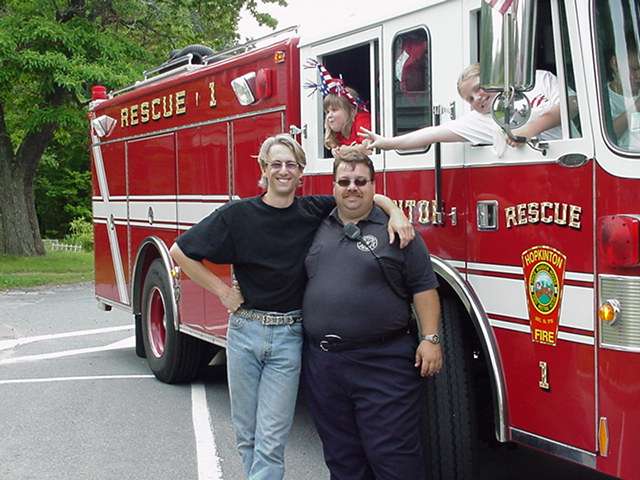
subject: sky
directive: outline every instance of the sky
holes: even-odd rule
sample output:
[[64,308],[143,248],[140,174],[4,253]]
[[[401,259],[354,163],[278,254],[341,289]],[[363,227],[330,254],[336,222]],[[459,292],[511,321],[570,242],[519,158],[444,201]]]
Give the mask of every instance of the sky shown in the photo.
[[[320,2],[316,0],[288,0],[288,7],[281,7],[270,4],[261,4],[259,10],[269,13],[279,21],[277,30],[293,25],[300,25],[300,32],[304,35],[315,35],[323,31],[329,23],[338,18],[343,24],[350,19],[354,20],[359,11],[369,11],[371,3],[364,0],[324,0]],[[268,34],[273,31],[267,27],[260,27],[247,11],[243,11],[239,25],[239,31],[242,40],[247,37],[256,38]],[[369,8],[364,7],[369,4]]]

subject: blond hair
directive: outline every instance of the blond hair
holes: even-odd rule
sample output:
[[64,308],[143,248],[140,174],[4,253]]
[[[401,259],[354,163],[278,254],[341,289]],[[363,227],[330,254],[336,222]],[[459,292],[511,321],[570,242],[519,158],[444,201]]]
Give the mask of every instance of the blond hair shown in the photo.
[[[292,154],[301,171],[303,171],[306,165],[306,156],[304,151],[298,142],[290,135],[282,133],[265,139],[260,148],[257,159],[262,171],[265,170],[270,157],[270,150],[275,145],[281,145],[288,149]],[[258,184],[262,188],[267,188],[267,182],[265,176],[262,174]]]
[[[357,109],[349,100],[345,95],[329,94],[324,97],[323,106],[325,115],[329,108],[341,109],[346,111],[349,115],[341,132],[343,137],[350,137],[351,129],[357,113]],[[328,125],[325,116],[325,131],[324,144],[327,149],[331,149],[340,145],[337,139],[336,133]],[[357,91],[349,86],[345,88],[354,99],[359,99],[359,95]]]
[[462,83],[472,78],[480,77],[480,63],[473,63],[466,67],[460,74],[457,83],[457,89],[460,96],[462,96],[461,87]]

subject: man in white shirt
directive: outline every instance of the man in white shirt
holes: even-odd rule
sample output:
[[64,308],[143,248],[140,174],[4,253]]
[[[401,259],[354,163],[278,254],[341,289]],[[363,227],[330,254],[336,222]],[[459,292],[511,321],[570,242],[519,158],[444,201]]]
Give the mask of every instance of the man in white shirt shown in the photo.
[[[493,120],[490,113],[492,105],[497,93],[486,91],[479,86],[480,67],[477,63],[469,66],[461,73],[457,85],[460,96],[470,104],[472,110],[459,118],[438,126],[426,127],[404,135],[388,138],[362,128],[359,134],[369,140],[368,147],[386,150],[395,149],[413,149],[424,148],[432,143],[441,142],[467,142],[477,145],[494,143],[498,135],[504,135],[499,127]],[[550,72],[538,70],[535,76],[535,83],[533,89],[526,93],[532,107],[531,118],[524,126],[513,131],[513,135],[529,138],[536,136],[542,140],[561,139],[559,92],[557,77]],[[513,146],[520,145],[507,139],[507,143]]]
[[615,135],[615,141],[618,146],[624,149],[634,151],[640,151],[640,64],[637,52],[630,50],[628,56],[620,62],[614,54],[609,61],[612,79],[607,85],[607,92],[609,100],[613,131]]

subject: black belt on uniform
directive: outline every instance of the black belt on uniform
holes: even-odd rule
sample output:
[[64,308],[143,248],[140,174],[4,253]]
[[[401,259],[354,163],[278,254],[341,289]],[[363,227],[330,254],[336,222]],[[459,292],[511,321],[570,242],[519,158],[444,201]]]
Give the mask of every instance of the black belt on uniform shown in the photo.
[[373,346],[383,344],[389,341],[410,333],[408,327],[405,327],[382,335],[357,338],[344,338],[336,334],[328,334],[321,337],[306,337],[311,345],[326,352],[332,351],[342,351]]
[[270,326],[289,325],[302,321],[302,312],[279,313],[277,312],[266,312],[250,309],[238,308],[234,313],[234,314],[250,320],[255,320],[260,322],[264,325]]

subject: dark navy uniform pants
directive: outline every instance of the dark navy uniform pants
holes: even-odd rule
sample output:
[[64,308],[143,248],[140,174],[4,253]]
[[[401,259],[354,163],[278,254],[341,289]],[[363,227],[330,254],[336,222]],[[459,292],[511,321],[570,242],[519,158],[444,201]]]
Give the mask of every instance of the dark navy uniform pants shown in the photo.
[[305,340],[303,356],[302,378],[305,398],[323,444],[325,460],[331,473],[331,480],[424,480],[424,465],[420,434],[420,411],[423,396],[422,379],[414,366],[416,341],[412,335],[405,335],[379,345],[345,351],[327,352]]

